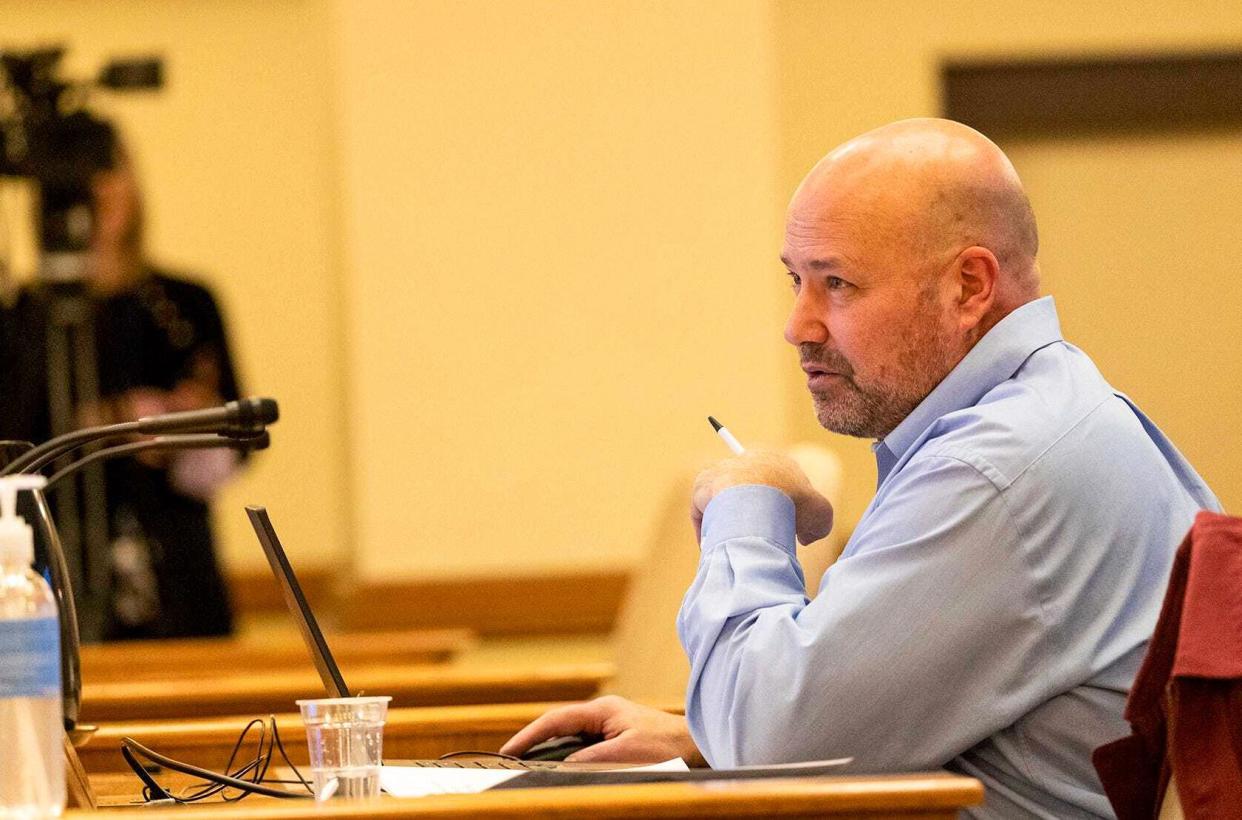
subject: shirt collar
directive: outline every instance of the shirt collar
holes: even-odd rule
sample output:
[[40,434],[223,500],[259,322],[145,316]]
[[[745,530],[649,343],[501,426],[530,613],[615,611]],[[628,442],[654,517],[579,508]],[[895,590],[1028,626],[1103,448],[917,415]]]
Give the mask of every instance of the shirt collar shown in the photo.
[[976,404],[987,392],[1012,376],[1035,350],[1062,340],[1058,316],[1051,295],[1026,304],[1011,312],[986,333],[957,365],[900,424],[883,439],[873,445],[878,471],[877,487],[928,427],[937,419],[947,414]]

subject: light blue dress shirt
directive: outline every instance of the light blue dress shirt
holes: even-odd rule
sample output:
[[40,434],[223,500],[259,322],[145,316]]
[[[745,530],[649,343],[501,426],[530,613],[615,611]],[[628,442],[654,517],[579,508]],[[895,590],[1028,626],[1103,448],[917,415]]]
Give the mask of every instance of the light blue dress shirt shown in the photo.
[[1174,551],[1199,508],[1219,509],[1218,501],[1173,445],[1128,399],[1111,388],[1085,354],[1063,340],[1051,296],[1024,305],[997,324],[903,422],[875,447],[879,473],[878,490],[838,561],[826,572],[815,599],[808,601],[795,551],[794,506],[786,495],[767,486],[736,486],[717,495],[704,512],[701,565],[679,613],[678,630],[692,665],[686,710],[693,738],[712,766],[729,766],[855,756],[854,772],[896,772],[947,768],[981,779],[988,795],[974,816],[1071,818],[1112,815],[1090,761],[1093,748],[1129,733],[1121,712],[1160,608]]

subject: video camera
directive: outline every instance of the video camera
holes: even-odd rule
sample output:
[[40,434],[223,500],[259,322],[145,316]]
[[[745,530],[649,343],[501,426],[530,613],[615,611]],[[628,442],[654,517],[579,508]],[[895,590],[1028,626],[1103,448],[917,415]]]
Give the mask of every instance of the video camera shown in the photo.
[[90,244],[94,223],[90,183],[95,173],[115,166],[117,139],[115,128],[108,121],[91,113],[86,106],[88,94],[95,87],[121,91],[161,88],[163,79],[162,62],[155,58],[113,60],[104,66],[94,81],[67,82],[58,77],[59,64],[64,52],[63,47],[48,47],[25,51],[0,52],[0,175],[31,178],[39,190],[38,225],[39,245],[44,257],[43,275],[53,280],[77,277],[76,265],[56,265],[58,257],[68,261],[80,256]]

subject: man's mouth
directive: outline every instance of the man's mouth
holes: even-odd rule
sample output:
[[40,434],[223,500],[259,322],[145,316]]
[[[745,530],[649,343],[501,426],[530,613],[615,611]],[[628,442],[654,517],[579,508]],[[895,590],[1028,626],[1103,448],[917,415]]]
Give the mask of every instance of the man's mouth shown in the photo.
[[808,389],[814,390],[826,388],[836,380],[842,380],[847,377],[843,374],[831,370],[822,365],[804,362],[801,367],[806,374]]

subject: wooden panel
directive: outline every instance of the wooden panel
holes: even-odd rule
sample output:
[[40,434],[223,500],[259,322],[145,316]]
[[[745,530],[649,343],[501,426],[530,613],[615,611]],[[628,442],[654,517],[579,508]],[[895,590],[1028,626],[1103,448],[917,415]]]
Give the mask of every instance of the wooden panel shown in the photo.
[[[263,570],[229,573],[227,581],[231,603],[235,611],[242,615],[258,613],[286,612],[287,608],[280,587],[271,571]],[[309,568],[296,570],[298,582],[318,618],[323,619],[336,609],[340,573],[326,569]]]
[[1068,133],[1130,130],[1232,127],[1242,123],[1242,51],[1215,53],[1069,59],[1050,58],[988,61],[949,61],[942,70],[944,114],[991,135]]
[[[984,789],[976,779],[942,773],[856,777],[845,776],[713,782],[709,784],[675,783],[493,791],[474,795],[441,796],[413,799],[384,798],[364,803],[332,802],[320,805],[305,801],[248,798],[244,804],[198,806],[188,810],[205,818],[354,818],[463,820],[467,818],[571,818],[590,817],[594,820],[630,820],[634,818],[873,818],[955,818],[960,808],[981,803]],[[157,820],[186,820],[187,808],[108,809],[109,817]],[[82,818],[99,816],[72,809],[65,816]]]
[[523,577],[442,579],[361,586],[348,594],[338,616],[343,627],[353,629],[466,627],[484,635],[542,634],[608,632],[613,627],[629,576],[623,572],[596,572],[572,574]]
[[[617,571],[566,573],[521,577],[480,577],[429,579],[341,587],[329,572],[309,570],[299,573],[299,579],[320,621],[339,625],[345,630],[393,630],[467,628],[484,635],[599,633],[612,631],[630,573]],[[285,611],[285,603],[270,573],[236,573],[228,579],[235,610],[241,615]]]
[[[81,722],[90,723],[220,715],[261,714],[290,711],[296,698],[323,697],[324,688],[318,676],[311,670],[288,670],[276,673],[258,673],[180,679],[115,682],[84,681]],[[346,682],[355,693],[392,695],[392,706],[439,705],[575,700],[592,697],[614,671],[608,662],[544,667],[527,671],[507,669],[460,669],[421,665],[364,666],[343,671]]]
[[[254,670],[313,669],[309,652],[300,634],[293,629],[238,639],[186,639],[155,641],[127,641],[83,646],[81,650],[82,674],[84,680],[95,682],[149,678],[199,677],[239,669]],[[335,659],[344,667],[377,663],[444,663],[475,644],[474,633],[463,629],[442,629],[326,634],[326,639]]]

